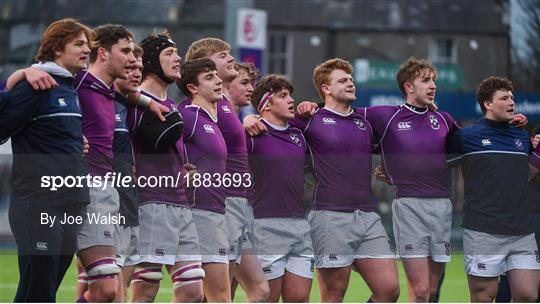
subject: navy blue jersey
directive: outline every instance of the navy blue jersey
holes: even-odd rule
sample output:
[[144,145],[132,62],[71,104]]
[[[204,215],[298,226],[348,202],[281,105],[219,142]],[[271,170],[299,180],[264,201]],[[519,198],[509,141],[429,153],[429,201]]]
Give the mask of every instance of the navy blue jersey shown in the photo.
[[507,123],[493,121],[483,118],[470,127],[462,129],[451,135],[447,138],[447,152],[449,156],[447,163],[452,166],[461,164],[461,168],[465,182],[465,198],[463,228],[492,234],[513,235],[520,235],[532,232],[530,213],[530,206],[527,202],[528,194],[527,184],[528,180],[528,159],[531,152],[531,146],[528,133],[523,129],[511,126]]
[[81,120],[81,111],[78,100],[78,96],[73,87],[73,78],[52,75],[59,86],[49,90],[39,91],[33,90],[28,81],[21,81],[10,91],[8,100],[4,108],[0,113],[0,142],[12,137],[12,149],[14,154],[12,172],[12,203],[27,204],[40,204],[59,207],[77,209],[89,202],[88,191],[85,181],[82,187],[62,187],[55,190],[51,190],[52,179],[47,180],[50,176],[71,177],[86,176],[88,172],[85,166],[82,155],[83,139]]
[[[115,117],[116,123],[113,142],[113,151],[114,155],[112,163],[113,169],[117,174],[121,172],[121,176],[132,176],[133,156],[131,142],[126,121],[127,115],[127,110],[125,106],[125,97],[117,93],[115,94]],[[119,212],[126,218],[125,225],[128,226],[138,226],[138,201],[136,188],[132,187],[135,183],[131,183],[128,187],[117,187],[116,189],[118,192],[120,200],[120,205]]]

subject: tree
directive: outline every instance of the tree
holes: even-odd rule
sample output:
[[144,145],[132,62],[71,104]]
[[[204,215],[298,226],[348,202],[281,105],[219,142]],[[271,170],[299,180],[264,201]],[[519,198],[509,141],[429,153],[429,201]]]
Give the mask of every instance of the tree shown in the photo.
[[520,18],[513,22],[519,22],[524,34],[522,44],[514,45],[512,49],[512,57],[514,62],[513,69],[513,78],[518,90],[533,91],[540,92],[540,0],[517,0],[518,9],[521,9]]

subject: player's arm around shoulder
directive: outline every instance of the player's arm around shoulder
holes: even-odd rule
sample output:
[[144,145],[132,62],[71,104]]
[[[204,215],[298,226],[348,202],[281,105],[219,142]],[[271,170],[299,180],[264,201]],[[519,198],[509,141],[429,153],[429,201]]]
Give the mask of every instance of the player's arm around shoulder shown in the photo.
[[243,125],[245,130],[247,134],[251,137],[259,135],[268,131],[268,130],[264,124],[260,121],[260,115],[251,114],[246,116],[243,120]]

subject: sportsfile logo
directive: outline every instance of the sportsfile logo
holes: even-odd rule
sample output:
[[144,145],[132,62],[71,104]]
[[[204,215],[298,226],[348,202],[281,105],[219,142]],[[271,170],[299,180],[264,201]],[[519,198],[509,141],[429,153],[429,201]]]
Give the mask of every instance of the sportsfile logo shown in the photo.
[[48,250],[48,243],[44,242],[36,242],[36,250],[44,251]]
[[402,131],[405,130],[411,130],[411,123],[410,121],[406,121],[404,122],[399,122],[398,125],[398,130]]
[[493,145],[492,144],[491,139],[482,139],[482,141],[481,141],[483,146]]
[[323,124],[329,125],[330,124],[335,125],[336,123],[335,119],[333,118],[327,117],[323,117],[322,120]]
[[202,127],[204,127],[205,132],[215,134],[215,132],[212,125],[206,124]]

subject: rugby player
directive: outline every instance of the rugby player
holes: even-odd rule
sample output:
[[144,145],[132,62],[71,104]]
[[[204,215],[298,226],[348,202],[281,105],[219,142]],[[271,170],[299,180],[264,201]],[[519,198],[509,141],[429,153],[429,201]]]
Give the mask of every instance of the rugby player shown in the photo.
[[[322,302],[342,302],[350,279],[351,266],[360,273],[373,293],[369,301],[382,302],[395,302],[399,295],[399,289],[395,254],[391,251],[389,239],[379,217],[374,211],[371,189],[371,142],[373,131],[370,125],[361,114],[353,110],[351,106],[355,99],[355,88],[352,78],[352,66],[347,61],[337,58],[326,61],[315,68],[313,79],[315,87],[319,95],[324,101],[324,108],[318,109],[308,118],[296,117],[290,124],[303,131],[312,155],[316,184],[314,192],[314,206],[309,215],[320,293]],[[250,134],[256,133],[261,129],[253,123],[253,118],[248,116],[244,122]],[[312,113],[309,109],[303,112]]]
[[[192,43],[187,52],[185,58],[186,62],[198,58],[209,58],[216,64],[218,75],[222,80],[223,98],[217,104],[218,125],[227,145],[227,173],[232,177],[242,177],[242,183],[249,178],[248,158],[244,130],[237,113],[240,107],[249,104],[245,98],[237,100],[231,99],[230,86],[240,73],[235,69],[233,56],[231,56],[229,44],[217,38],[204,38]],[[243,250],[242,246],[249,247],[250,237],[249,228],[253,218],[253,210],[247,199],[247,190],[243,185],[237,186],[232,185],[225,188],[226,202],[225,200],[227,225],[229,232],[229,259],[237,262],[229,264],[230,278],[235,278],[246,292],[248,302],[264,302],[269,294],[269,287],[257,257]],[[182,104],[189,104],[189,99]],[[246,242],[243,241],[246,235]]]
[[293,91],[293,85],[281,75],[268,75],[258,82],[253,93],[253,104],[260,114],[262,123],[266,125],[268,132],[260,136],[248,138],[248,151],[250,155],[250,166],[254,181],[254,193],[253,204],[255,221],[253,226],[254,248],[261,262],[265,275],[269,281],[270,293],[269,302],[278,302],[281,296],[283,302],[309,302],[309,297],[314,269],[313,250],[310,234],[310,225],[306,219],[303,202],[304,198],[304,165],[307,148],[305,140],[300,130],[289,125],[289,121],[294,118],[294,100],[291,95]]
[[[250,63],[235,63],[235,68],[238,72],[238,76],[229,84],[229,94],[232,108],[235,113],[239,114],[239,111],[242,106],[250,105],[251,101],[251,97],[254,89],[253,85],[258,77],[258,72],[255,66]],[[234,267],[234,272],[238,272],[249,271],[250,268],[258,268],[258,259],[248,258],[241,262],[241,255],[236,260],[236,264],[241,264],[240,267],[232,266],[230,264],[231,288],[231,295],[233,301],[238,284],[238,282],[232,273]],[[253,254],[250,241],[252,238],[251,231],[251,227],[253,223],[252,212],[251,212],[247,214],[248,216],[249,227],[243,237],[243,242],[241,248],[243,254]],[[253,266],[247,265],[251,262],[256,262],[257,264]],[[233,251],[237,247],[232,247]],[[249,204],[253,203],[248,200]]]
[[[183,147],[179,133],[177,140],[158,151],[153,144],[144,137],[141,122],[145,110],[128,105],[128,125],[132,135],[137,175],[148,181],[151,177],[170,176],[176,178],[181,174],[178,185],[159,185],[155,187],[139,185],[139,224],[138,255],[129,257],[125,265],[135,265],[132,278],[131,302],[150,302],[154,301],[160,286],[160,281],[163,277],[161,266],[165,265],[173,283],[173,302],[201,302],[203,298],[202,283],[204,272],[201,267],[199,240],[188,200],[186,196],[183,177],[187,173],[183,167]],[[150,34],[140,44],[143,50],[143,81],[140,87],[140,93],[157,101],[168,108],[169,112],[166,116],[178,114],[174,100],[167,96],[167,87],[180,78],[180,59],[176,45],[167,32]]]
[[513,88],[512,83],[506,78],[492,76],[481,82],[477,90],[476,99],[485,116],[470,127],[462,129],[447,138],[447,150],[450,155],[448,165],[461,165],[465,186],[465,200],[463,225],[464,229],[463,236],[465,261],[465,269],[468,276],[469,288],[472,302],[492,302],[496,295],[499,275],[506,273],[509,282],[513,302],[533,302],[537,300],[540,281],[540,260],[531,221],[531,208],[527,201],[527,185],[529,170],[530,138],[525,130],[514,127],[509,123],[514,116],[515,106],[512,92]]
[[396,197],[392,205],[393,223],[397,252],[403,262],[409,285],[409,300],[415,302],[428,302],[435,295],[445,263],[450,261],[450,242],[453,206],[449,199],[448,174],[445,165],[445,137],[460,128],[448,113],[430,109],[434,102],[436,90],[436,70],[429,61],[411,58],[400,66],[396,76],[399,88],[405,96],[406,104],[398,106],[380,106],[364,108],[364,114],[373,127],[375,140],[382,159],[382,169],[388,182],[396,186]]
[[182,78],[177,83],[184,94],[191,100],[191,104],[187,105],[180,110],[184,120],[184,134],[183,139],[185,148],[186,160],[196,166],[198,172],[187,183],[188,200],[192,204],[193,212],[193,217],[199,237],[202,259],[202,266],[206,274],[204,281],[204,292],[207,302],[231,302],[228,262],[228,233],[225,215],[225,193],[223,185],[226,171],[227,148],[218,125],[217,103],[222,99],[222,81],[219,77],[214,62],[207,58],[201,58],[188,61],[181,68]]
[[[114,154],[113,163],[113,170],[122,176],[133,176],[134,167],[134,163],[132,146],[126,119],[127,119],[126,99],[129,93],[136,92],[141,84],[143,67],[142,58],[143,50],[138,45],[134,45],[134,54],[136,61],[134,65],[131,69],[127,79],[115,79],[115,86],[116,90],[115,99],[115,117],[116,125],[113,142],[113,150]],[[139,226],[138,217],[138,199],[134,181],[126,185],[116,187],[120,198],[120,204],[119,213],[125,216],[126,222],[116,226],[115,236],[117,240],[116,247],[117,265],[122,268],[119,277],[119,288],[115,302],[125,302],[128,287],[133,270],[133,266],[124,267],[126,258],[135,254],[137,249],[138,230]]]
[[[133,162],[131,141],[126,123],[127,112],[125,107],[128,94],[137,91],[141,81],[142,71],[142,50],[139,46],[135,45],[134,52],[136,63],[131,69],[127,79],[117,79],[114,81],[115,87],[115,117],[116,125],[113,143],[113,168],[118,176],[132,176],[134,163]],[[115,226],[116,264],[122,268],[119,277],[118,291],[115,302],[124,302],[126,291],[132,271],[132,267],[123,268],[127,256],[134,254],[137,246],[138,228],[138,203],[136,190],[133,181],[126,186],[115,186],[120,198],[120,203],[119,214],[123,215],[126,220],[123,224]],[[77,298],[88,289],[88,277],[81,264],[77,262],[78,272]]]
[[114,223],[108,221],[96,223],[91,221],[92,216],[107,216],[118,215],[119,205],[119,194],[105,176],[112,176],[113,141],[115,126],[115,114],[114,101],[115,91],[113,83],[117,78],[127,79],[131,68],[136,62],[133,52],[134,47],[132,34],[125,26],[108,24],[95,28],[96,38],[90,53],[90,63],[89,70],[78,72],[74,85],[78,93],[83,113],[83,131],[89,143],[89,151],[85,158],[86,163],[91,176],[101,178],[105,186],[100,188],[90,187],[90,203],[87,207],[83,223],[77,227],[77,235],[79,248],[78,257],[88,276],[88,290],[78,298],[77,302],[103,302],[112,301],[116,296],[119,269],[115,261]]
[[[85,68],[93,35],[92,29],[72,19],[64,19],[53,22],[45,31],[36,58],[40,62],[34,67],[49,74],[58,86],[48,90],[35,89],[26,81],[19,81],[7,95],[9,100],[0,114],[0,143],[12,137],[12,147],[14,153],[12,179],[13,188],[9,213],[10,226],[14,234],[18,249],[19,283],[14,302],[56,302],[56,293],[72,260],[77,247],[74,222],[61,222],[66,217],[80,216],[81,212],[89,201],[88,188],[65,187],[52,191],[48,188],[40,186],[40,179],[45,176],[59,176],[64,178],[87,175],[87,171],[82,157],[83,149],[83,133],[81,119],[81,111],[73,85],[75,73]],[[41,218],[43,214],[55,221],[44,223]]]

